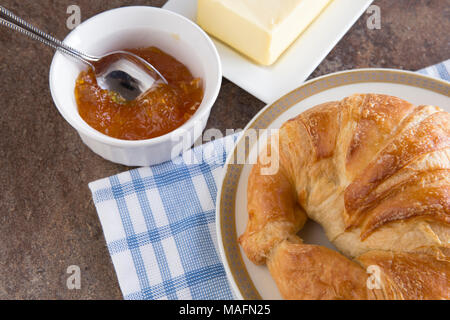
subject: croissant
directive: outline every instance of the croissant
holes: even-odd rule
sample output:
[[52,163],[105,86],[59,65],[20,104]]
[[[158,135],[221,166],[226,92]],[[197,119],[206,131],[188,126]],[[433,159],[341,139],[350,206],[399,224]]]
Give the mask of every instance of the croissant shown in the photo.
[[[266,264],[283,297],[289,299],[450,299],[450,227],[450,114],[434,106],[417,106],[395,97],[375,94],[360,94],[348,97],[339,102],[331,102],[316,106],[284,124],[279,132],[279,145],[275,148],[268,148],[279,160],[279,168],[274,175],[262,175],[262,160],[253,166],[248,183],[248,226],[239,241],[247,257],[255,264]],[[320,246],[305,244],[297,235],[309,217],[322,226],[328,238],[340,252]]]

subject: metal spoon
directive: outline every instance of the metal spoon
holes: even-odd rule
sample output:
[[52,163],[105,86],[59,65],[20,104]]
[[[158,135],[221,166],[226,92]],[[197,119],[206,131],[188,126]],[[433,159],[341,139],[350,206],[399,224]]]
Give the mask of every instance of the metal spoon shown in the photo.
[[33,26],[0,5],[0,24],[22,33],[49,46],[75,58],[90,66],[94,70],[99,86],[104,89],[114,91],[120,94],[125,100],[130,101],[134,100],[147,91],[154,85],[158,83],[168,83],[158,70],[145,60],[134,54],[124,51],[115,51],[99,57],[85,54],[68,46],[55,38]]

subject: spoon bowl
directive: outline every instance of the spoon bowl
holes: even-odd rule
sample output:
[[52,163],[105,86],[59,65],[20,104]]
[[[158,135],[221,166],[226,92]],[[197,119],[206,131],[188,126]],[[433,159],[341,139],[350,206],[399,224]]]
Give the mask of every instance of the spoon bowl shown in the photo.
[[154,85],[162,83],[169,84],[160,72],[144,59],[132,53],[124,51],[114,51],[103,56],[97,60],[91,60],[90,64],[94,71],[98,83],[101,88],[119,93],[125,100],[130,101],[137,99],[141,95],[151,89]]

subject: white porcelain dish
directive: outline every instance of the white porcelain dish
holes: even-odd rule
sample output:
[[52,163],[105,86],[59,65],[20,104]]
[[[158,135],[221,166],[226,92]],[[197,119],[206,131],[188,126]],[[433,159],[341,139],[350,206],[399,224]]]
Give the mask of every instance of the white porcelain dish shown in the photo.
[[166,135],[149,140],[133,141],[120,140],[105,135],[90,127],[79,115],[74,95],[75,82],[81,70],[86,69],[85,65],[74,61],[59,53],[55,54],[50,70],[50,87],[53,99],[62,116],[77,130],[84,143],[97,154],[110,161],[129,166],[145,166],[157,164],[169,160],[183,151],[178,147],[184,138],[184,149],[189,148],[201,134],[207,122],[212,107],[218,95],[221,86],[222,76],[221,62],[214,44],[205,32],[185,17],[164,9],[149,7],[124,7],[104,12],[85,21],[68,35],[64,42],[88,54],[99,55],[119,49],[155,46],[170,54],[188,67],[195,77],[202,77],[205,94],[201,106],[191,119],[180,128]]
[[[276,129],[281,127],[283,123],[312,107],[328,101],[337,101],[356,93],[373,93],[393,95],[399,97],[417,105],[436,105],[450,112],[450,83],[416,73],[398,70],[380,69],[362,69],[332,74],[309,81],[265,108],[249,123],[244,132],[254,128],[265,129]],[[216,214],[219,247],[228,277],[237,297],[241,299],[282,299],[279,291],[266,266],[257,266],[248,260],[237,241],[238,237],[244,232],[248,221],[247,206],[247,186],[248,178],[252,165],[242,165],[232,164],[237,149],[245,150],[245,139],[241,137],[234,150],[229,156],[225,165],[223,178],[218,190]],[[321,227],[310,220],[300,234],[306,243],[323,245],[333,249],[333,245],[329,242]],[[257,155],[257,142],[248,147],[248,158]]]
[[[214,40],[221,58],[224,76],[229,80],[266,103],[271,103],[283,95],[295,89],[305,81],[351,27],[366,10],[374,0],[334,0],[282,56],[274,65],[267,67],[259,65],[246,58],[230,47],[217,40]],[[194,21],[196,20],[197,0],[169,0],[163,8],[179,13]]]

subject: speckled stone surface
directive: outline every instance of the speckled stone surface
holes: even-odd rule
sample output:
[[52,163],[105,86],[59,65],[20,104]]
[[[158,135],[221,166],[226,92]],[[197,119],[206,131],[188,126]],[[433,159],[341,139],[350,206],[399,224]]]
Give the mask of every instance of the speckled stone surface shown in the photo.
[[[88,187],[89,182],[124,171],[128,168],[108,162],[95,155],[84,146],[77,134],[64,120],[53,105],[48,86],[49,67],[53,54],[52,50],[4,28],[0,28],[0,237],[0,299],[122,299],[112,263],[107,250],[101,228]],[[384,67],[416,70],[450,58],[450,0],[411,1],[407,0],[381,0],[373,2],[381,8],[382,30],[368,30],[366,23],[369,14],[363,16],[315,71],[313,77],[337,71],[365,67]],[[2,4],[41,28],[63,39],[69,31],[66,26],[68,4],[80,5],[83,20],[108,9],[128,5],[144,5],[163,6],[165,0],[95,0],[3,0]],[[225,79],[220,95],[213,109],[208,127],[223,130],[230,128],[242,128],[263,107],[263,103]],[[82,278],[81,289],[72,291],[66,288],[67,268],[71,265],[80,265]]]

